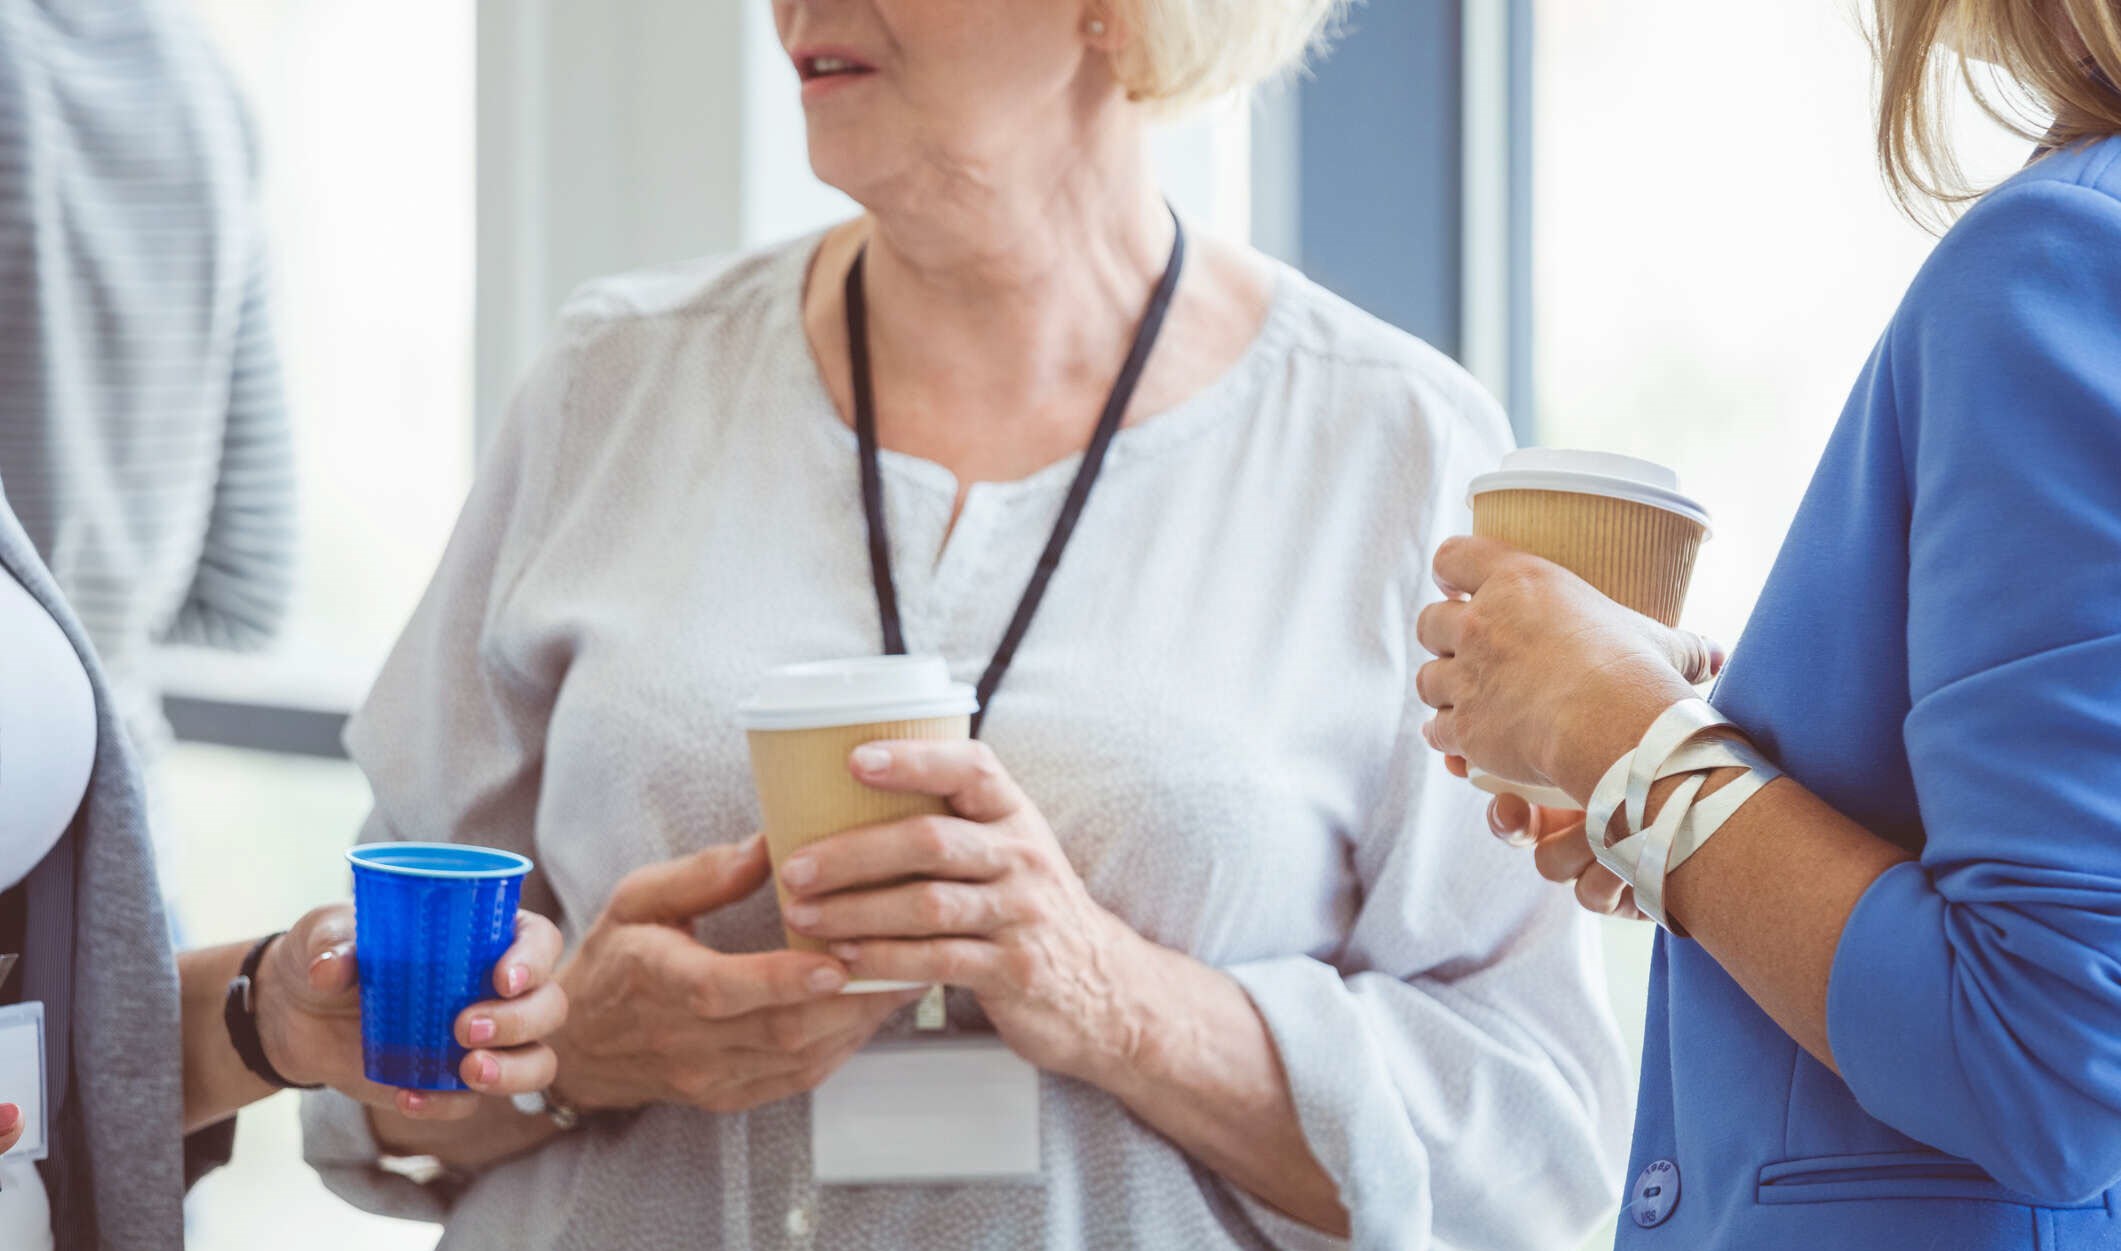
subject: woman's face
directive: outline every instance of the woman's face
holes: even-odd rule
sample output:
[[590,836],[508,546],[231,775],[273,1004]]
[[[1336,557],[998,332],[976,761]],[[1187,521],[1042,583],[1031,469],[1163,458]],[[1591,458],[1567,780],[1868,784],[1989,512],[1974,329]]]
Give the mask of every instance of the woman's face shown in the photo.
[[866,203],[896,184],[922,189],[935,174],[984,180],[1000,165],[1034,163],[1064,141],[1074,109],[1097,90],[1114,90],[1104,56],[1085,40],[1089,0],[773,0],[777,30],[800,75],[811,162],[819,178]]

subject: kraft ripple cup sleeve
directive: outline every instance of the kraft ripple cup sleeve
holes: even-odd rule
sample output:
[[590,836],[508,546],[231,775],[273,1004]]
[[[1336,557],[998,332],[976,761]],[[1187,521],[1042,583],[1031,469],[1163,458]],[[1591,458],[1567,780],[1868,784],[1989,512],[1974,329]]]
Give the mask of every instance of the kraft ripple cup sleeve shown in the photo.
[[[1710,515],[1698,502],[1681,493],[1677,473],[1651,461],[1610,453],[1532,447],[1509,454],[1497,471],[1475,478],[1469,488],[1475,534],[1504,542],[1568,568],[1610,598],[1668,626],[1678,625],[1701,545],[1710,535]],[[1510,782],[1476,770],[1470,780],[1489,793],[1513,793],[1549,807],[1574,808],[1575,801],[1556,788]]]
[[353,867],[356,916],[356,948],[365,1074],[372,1082],[426,1092],[468,1090],[458,1071],[467,1051],[455,1041],[454,1023],[465,1008],[498,996],[492,980],[495,966],[513,942],[521,885],[533,862],[516,853],[470,845],[386,842],[358,847],[346,853]]
[[[853,828],[950,810],[941,798],[882,792],[856,781],[847,765],[852,750],[866,743],[891,740],[961,740],[970,736],[970,717],[978,702],[971,686],[951,681],[946,662],[937,657],[885,656],[792,665],[770,671],[737,714],[749,741],[751,763],[781,907],[789,901],[778,874],[787,857],[810,843]],[[919,988],[924,983],[864,980],[848,983],[846,994]],[[827,944],[783,928],[791,949],[822,952]]]

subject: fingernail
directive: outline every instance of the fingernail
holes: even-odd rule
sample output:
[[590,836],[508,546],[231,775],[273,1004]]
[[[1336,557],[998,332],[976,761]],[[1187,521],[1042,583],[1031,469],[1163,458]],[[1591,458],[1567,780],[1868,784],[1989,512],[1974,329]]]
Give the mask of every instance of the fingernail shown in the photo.
[[0,1104],[0,1133],[11,1132],[21,1123],[22,1117],[21,1110],[17,1104]]
[[786,862],[781,871],[781,877],[786,884],[795,888],[801,888],[816,879],[817,871],[814,859],[807,857],[799,857]]
[[1501,819],[1499,807],[1491,801],[1486,811],[1486,817],[1492,833],[1498,836],[1506,837],[1515,831]]
[[791,926],[801,929],[814,925],[819,919],[821,913],[818,907],[808,904],[795,904],[790,907],[787,914],[787,921]]
[[859,772],[872,773],[887,769],[891,762],[891,754],[888,749],[873,745],[865,745],[854,750],[852,754],[852,763]]
[[824,992],[838,990],[845,982],[846,978],[841,970],[828,966],[820,966],[807,975],[806,981],[811,991]]
[[850,942],[831,944],[830,951],[833,956],[843,962],[851,963],[858,959],[861,953],[860,945]]
[[492,1040],[497,1035],[497,1024],[489,1017],[476,1017],[468,1023],[465,1031],[469,1045],[475,1046],[482,1045]]
[[416,1114],[425,1110],[429,1102],[428,1096],[418,1092],[406,1091],[402,1093],[403,1107],[407,1113]]
[[475,1076],[475,1084],[481,1086],[491,1086],[500,1079],[500,1067],[497,1060],[491,1056],[479,1056],[474,1064]]
[[511,965],[505,971],[503,977],[503,993],[512,997],[522,992],[528,982],[528,970],[519,965]]

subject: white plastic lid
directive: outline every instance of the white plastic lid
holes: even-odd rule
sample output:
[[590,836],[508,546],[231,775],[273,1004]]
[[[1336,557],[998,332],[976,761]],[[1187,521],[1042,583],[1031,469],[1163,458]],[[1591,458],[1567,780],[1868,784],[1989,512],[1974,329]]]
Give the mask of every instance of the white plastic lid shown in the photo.
[[1498,470],[1476,477],[1471,483],[1469,496],[1504,490],[1535,490],[1594,495],[1631,501],[1678,513],[1708,528],[1711,519],[1705,507],[1680,492],[1678,474],[1666,467],[1646,460],[1613,453],[1566,449],[1528,448],[1509,453]]
[[952,681],[945,660],[931,656],[884,656],[791,665],[768,672],[753,695],[738,707],[738,722],[746,730],[793,730],[971,714],[978,707],[974,687]]

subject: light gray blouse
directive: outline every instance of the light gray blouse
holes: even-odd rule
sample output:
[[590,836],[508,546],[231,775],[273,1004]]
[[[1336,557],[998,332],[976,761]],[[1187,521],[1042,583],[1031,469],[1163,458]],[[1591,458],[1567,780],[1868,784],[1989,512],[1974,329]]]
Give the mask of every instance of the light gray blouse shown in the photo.
[[[1590,922],[1484,830],[1481,796],[1447,775],[1418,735],[1416,612],[1436,595],[1426,566],[1436,543],[1466,525],[1466,482],[1499,460],[1509,437],[1494,403],[1447,359],[1283,269],[1264,330],[1228,374],[1185,403],[1123,432],[983,734],[1040,805],[1095,898],[1147,936],[1226,970],[1248,990],[1273,1030],[1312,1150],[1338,1183],[1362,1248],[1565,1248],[1575,1244],[1615,1201],[1630,1098],[1618,1037],[1604,1005]],[[829,400],[799,323],[809,239],[727,261],[619,277],[580,294],[493,446],[435,580],[347,739],[377,798],[365,837],[475,841],[523,850],[540,863],[531,897],[578,937],[629,868],[748,836],[760,820],[734,708],[767,666],[874,652],[879,644],[851,435]],[[1041,1093],[1044,1176],[1037,1184],[820,1187],[811,1182],[805,1097],[730,1116],[658,1105],[570,1135],[477,1177],[451,1204],[377,1169],[362,1113],[337,1095],[309,1102],[309,1154],[336,1190],[380,1211],[449,1219],[444,1247],[481,1251],[605,1248],[1176,1248],[1333,1246],[1202,1169],[1098,1088],[1045,1074]],[[938,464],[886,453],[889,518],[908,642],[974,679],[1001,636],[1076,469],[1073,459],[1016,482],[975,484],[945,542],[957,482]],[[704,943],[750,951],[782,941],[767,892],[698,923]]]

